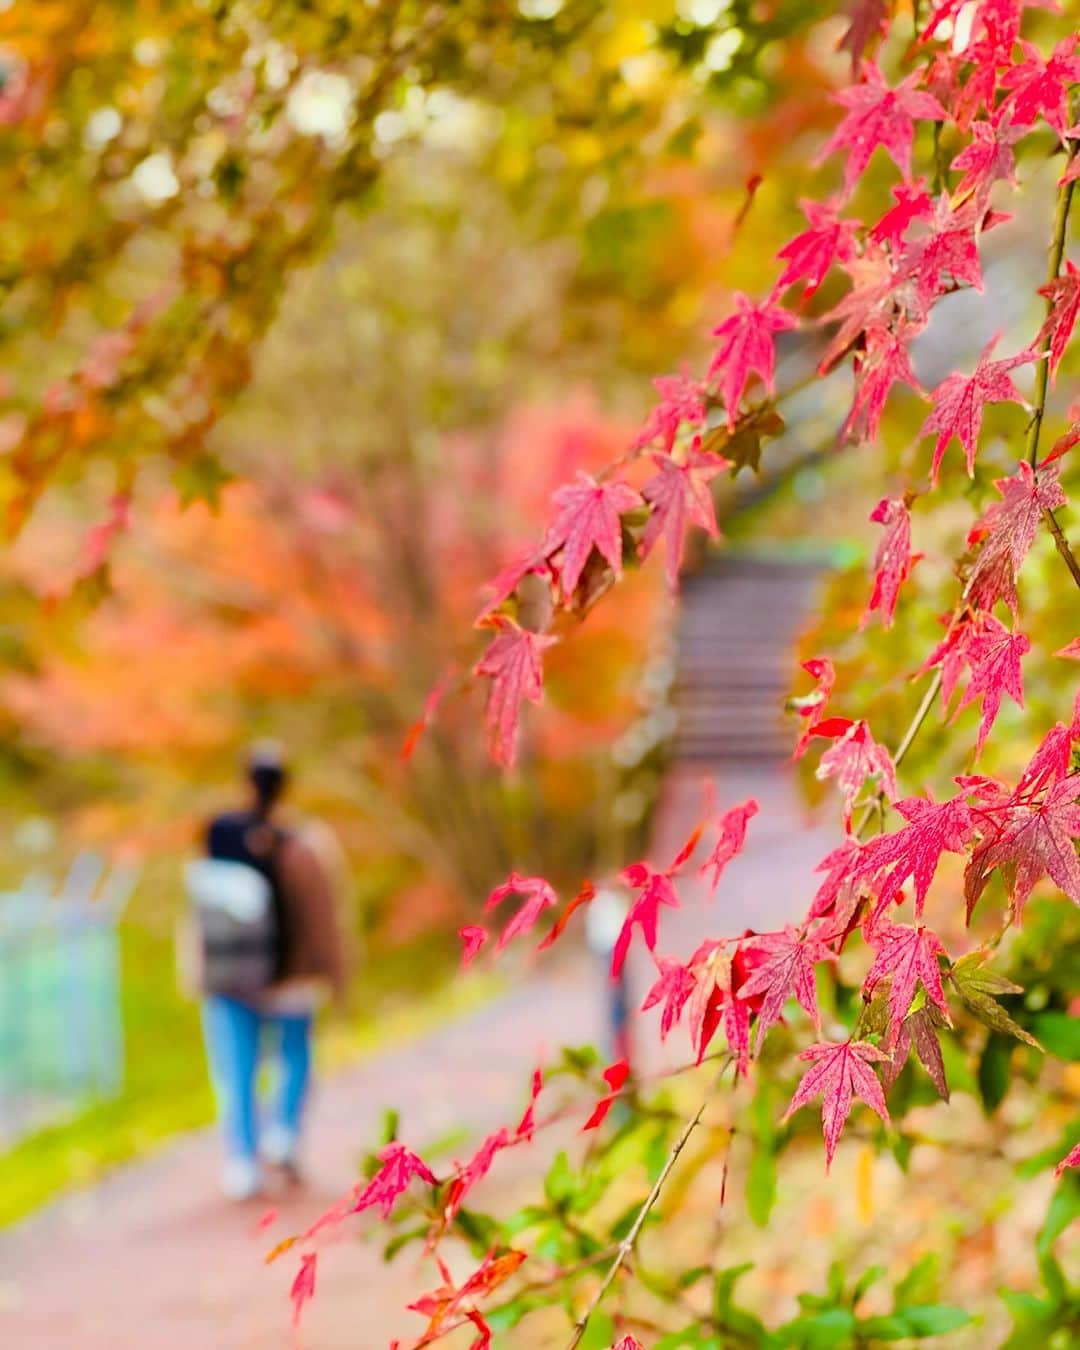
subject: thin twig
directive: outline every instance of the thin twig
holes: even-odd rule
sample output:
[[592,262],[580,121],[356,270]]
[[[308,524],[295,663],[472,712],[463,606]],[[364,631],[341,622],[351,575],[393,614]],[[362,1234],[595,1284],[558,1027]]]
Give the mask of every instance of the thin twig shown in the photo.
[[706,1098],[686,1124],[674,1144],[651,1190],[642,1205],[628,1233],[619,1245],[615,1258],[586,1309],[576,1323],[566,1350],[576,1350],[584,1335],[590,1320],[619,1271],[629,1258],[645,1220],[655,1204],[666,1180],[692,1133],[699,1124],[708,1102]]
[[[1049,249],[1046,286],[1050,286],[1059,276],[1065,249],[1068,221],[1075,181],[1068,181],[1059,188],[1053,226],[1053,233]],[[1049,356],[1038,363],[1036,376],[1035,405],[1028,429],[1025,451],[1026,457],[1033,468],[1037,465],[1039,441],[1047,398],[1049,381]],[[1047,298],[1046,318],[1049,319],[1053,311],[1053,299]],[[1067,161],[1067,167],[1071,162],[1074,151],[1070,151]]]
[[[893,756],[894,765],[899,766],[906,756],[919,733],[940,691],[942,683],[942,674],[939,667],[935,672],[913,717]],[[854,832],[855,838],[861,838],[875,813],[883,805],[884,795],[880,790],[872,800],[867,803]]]
[[1080,588],[1080,564],[1074,554],[1063,531],[1052,510],[1048,508],[1044,512],[1044,517],[1057,548],[1078,588]]

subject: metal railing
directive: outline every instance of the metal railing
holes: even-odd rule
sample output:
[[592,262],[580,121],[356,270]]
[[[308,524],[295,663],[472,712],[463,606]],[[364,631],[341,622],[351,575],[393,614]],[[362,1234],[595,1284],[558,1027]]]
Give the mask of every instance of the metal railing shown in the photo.
[[58,889],[39,871],[27,876],[18,890],[0,893],[0,1142],[7,1142],[68,1112],[87,1100],[115,1095],[122,1087],[124,1066],[119,963],[118,923],[136,882],[138,872],[132,867],[116,867],[108,873],[100,856],[81,853]]

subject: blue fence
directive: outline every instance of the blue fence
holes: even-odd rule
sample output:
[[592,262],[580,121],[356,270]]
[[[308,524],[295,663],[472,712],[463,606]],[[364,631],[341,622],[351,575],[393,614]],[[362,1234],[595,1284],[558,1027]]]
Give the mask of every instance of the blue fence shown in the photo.
[[8,1140],[63,1114],[87,1099],[114,1095],[123,1083],[123,1049],[117,924],[137,879],[134,869],[118,868],[107,875],[101,859],[88,853],[78,857],[58,890],[41,873],[28,876],[17,892],[0,893],[0,1140]]

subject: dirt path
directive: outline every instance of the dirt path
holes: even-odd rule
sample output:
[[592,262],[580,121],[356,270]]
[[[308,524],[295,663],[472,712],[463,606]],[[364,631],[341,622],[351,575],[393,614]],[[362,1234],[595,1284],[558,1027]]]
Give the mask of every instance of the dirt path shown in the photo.
[[[419,1148],[459,1126],[475,1135],[515,1115],[537,1055],[598,1038],[604,990],[588,960],[578,953],[524,974],[513,993],[404,1047],[373,1058],[323,1084],[313,1105],[310,1139],[311,1178],[304,1190],[275,1201],[281,1217],[268,1234],[255,1231],[267,1203],[228,1208],[216,1197],[217,1143],[211,1132],[201,1132],[117,1173],[90,1190],[67,1197],[0,1237],[0,1345],[9,1350],[273,1350],[292,1345],[285,1294],[294,1266],[286,1259],[267,1269],[259,1257],[277,1237],[301,1227],[349,1187],[364,1143],[375,1139],[384,1108],[400,1109],[402,1138]],[[757,794],[763,813],[751,826],[746,853],[732,865],[712,906],[688,893],[683,911],[665,916],[660,950],[685,952],[708,930],[732,932],[775,925],[802,912],[813,885],[812,866],[829,847],[829,837],[806,826],[783,770],[759,768],[727,773],[717,787],[722,805]],[[313,1350],[383,1350],[392,1334],[407,1336],[418,1320],[402,1310],[419,1289],[407,1259],[386,1268],[375,1246],[347,1241],[320,1260],[318,1296],[305,1320],[304,1345]],[[654,854],[659,863],[674,851],[698,811],[699,781],[671,781]],[[529,1170],[528,1150],[519,1150],[512,1166]]]

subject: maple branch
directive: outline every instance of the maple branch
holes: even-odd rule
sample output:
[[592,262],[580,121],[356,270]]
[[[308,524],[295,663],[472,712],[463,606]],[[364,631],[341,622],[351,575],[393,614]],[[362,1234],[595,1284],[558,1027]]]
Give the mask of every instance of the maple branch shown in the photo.
[[619,1245],[614,1259],[588,1306],[576,1323],[566,1350],[576,1350],[584,1336],[590,1320],[619,1271],[631,1255],[634,1245],[648,1215],[657,1201],[664,1184],[691,1135],[700,1122],[709,1101],[707,1097],[686,1124],[675,1141],[653,1186],[638,1212],[628,1233]]
[[[1046,286],[1050,287],[1059,275],[1065,250],[1069,214],[1073,195],[1074,180],[1061,184],[1058,194],[1049,253]],[[1049,358],[1038,362],[1036,377],[1035,404],[1028,430],[1025,451],[1027,459],[1033,468],[1037,465],[1038,449],[1049,384]],[[1050,318],[1054,305],[1053,298],[1047,297],[1046,318]],[[1075,150],[1070,150],[1066,162],[1066,171],[1071,163]]]
[[1044,511],[1044,518],[1056,545],[1076,585],[1080,589],[1080,563],[1075,556],[1061,527],[1054,514],[1052,509],[1048,508]]
[[[942,683],[942,673],[939,667],[935,672],[927,689],[893,756],[893,764],[898,767],[906,756],[917,737],[940,691]],[[861,838],[874,815],[884,801],[884,794],[880,790],[873,799],[867,803],[854,832],[855,838]]]

